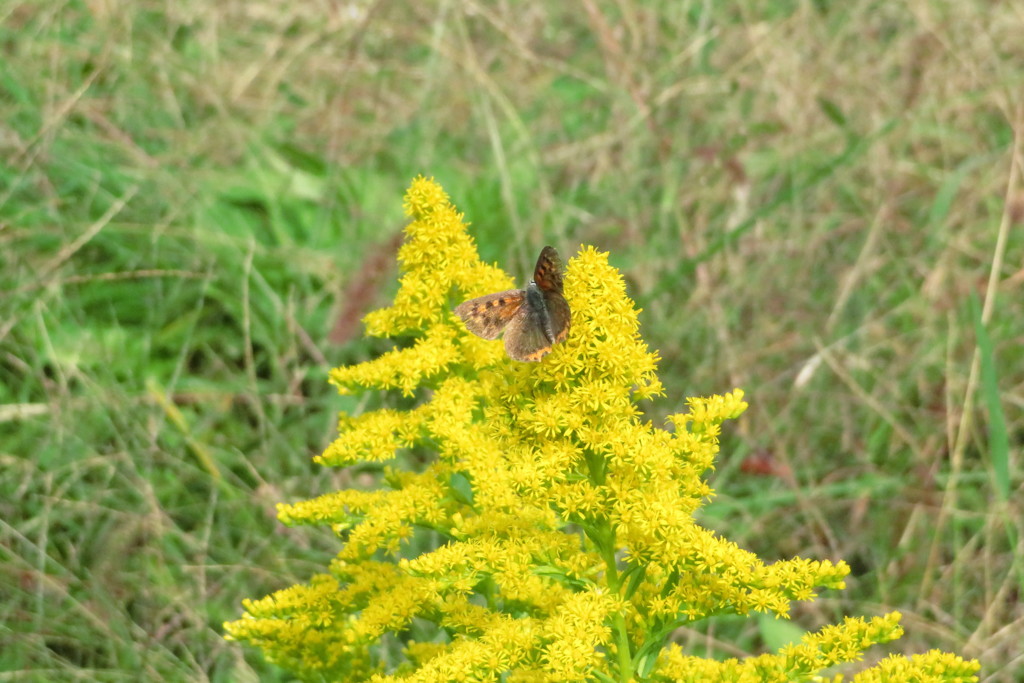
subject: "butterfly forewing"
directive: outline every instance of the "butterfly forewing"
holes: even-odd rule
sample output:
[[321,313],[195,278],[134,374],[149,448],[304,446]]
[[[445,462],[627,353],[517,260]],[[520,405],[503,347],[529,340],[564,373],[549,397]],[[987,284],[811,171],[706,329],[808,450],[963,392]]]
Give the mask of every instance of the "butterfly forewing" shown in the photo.
[[525,295],[524,290],[508,290],[503,292],[482,296],[465,302],[457,306],[454,311],[464,322],[469,331],[485,339],[492,340],[496,339],[522,307]]
[[547,291],[556,291],[561,294],[563,290],[562,277],[562,265],[561,260],[557,252],[553,247],[545,246],[542,251],[535,266],[534,281],[540,289]]

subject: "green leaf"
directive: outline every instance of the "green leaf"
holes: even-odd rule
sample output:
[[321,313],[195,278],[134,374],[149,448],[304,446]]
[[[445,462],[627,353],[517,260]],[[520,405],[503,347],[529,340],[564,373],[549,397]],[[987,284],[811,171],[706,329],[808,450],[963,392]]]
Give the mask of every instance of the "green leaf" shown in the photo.
[[820,108],[827,118],[841,128],[847,127],[847,118],[838,105],[832,100],[822,96],[818,96],[817,101]]
[[980,307],[976,294],[971,296],[970,303],[974,320],[981,365],[981,396],[988,414],[989,447],[994,485],[1001,501],[1008,501],[1010,488],[1009,459],[1009,441],[1004,412],[1001,405],[995,359],[991,340],[982,319]]
[[788,645],[798,643],[807,632],[790,621],[768,615],[758,615],[758,625],[763,641],[769,650],[775,652]]
[[470,478],[465,473],[457,472],[451,475],[449,482],[452,497],[458,502],[469,505],[473,505],[474,493]]

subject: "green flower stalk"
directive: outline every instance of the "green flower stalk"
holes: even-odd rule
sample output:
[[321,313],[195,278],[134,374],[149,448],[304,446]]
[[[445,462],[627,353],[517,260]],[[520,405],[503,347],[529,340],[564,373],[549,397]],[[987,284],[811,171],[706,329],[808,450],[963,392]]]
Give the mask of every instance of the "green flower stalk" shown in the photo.
[[[501,343],[472,336],[451,310],[457,302],[514,286],[507,274],[481,262],[461,217],[437,182],[418,177],[407,192],[405,207],[412,219],[399,255],[403,276],[393,305],[365,318],[370,335],[408,339],[409,343],[369,362],[332,371],[331,380],[344,393],[396,390],[416,400],[414,409],[385,409],[340,417],[340,435],[317,460],[335,467],[393,460],[407,449],[433,454],[421,471],[386,467],[379,490],[344,490],[278,508],[285,524],[329,525],[342,541],[342,549],[323,574],[259,600],[245,601],[245,616],[225,625],[228,637],[259,646],[268,658],[308,681],[813,681],[827,667],[858,660],[867,647],[900,637],[899,613],[827,627],[776,653],[740,660],[715,661],[689,655],[668,641],[674,630],[714,615],[759,612],[787,618],[792,600],[811,600],[821,588],[843,589],[848,565],[797,558],[770,564],[694,523],[694,514],[713,492],[701,477],[714,464],[722,421],[738,417],[746,407],[741,391],[688,401],[688,412],[670,416],[668,430],[642,420],[637,404],[665,393],[656,373],[657,356],[640,338],[637,314],[620,274],[593,247],[584,247],[569,261],[563,286],[573,315],[570,336],[538,364],[508,360]],[[854,676],[853,681],[974,681],[978,663],[933,651],[913,658],[894,657]]]

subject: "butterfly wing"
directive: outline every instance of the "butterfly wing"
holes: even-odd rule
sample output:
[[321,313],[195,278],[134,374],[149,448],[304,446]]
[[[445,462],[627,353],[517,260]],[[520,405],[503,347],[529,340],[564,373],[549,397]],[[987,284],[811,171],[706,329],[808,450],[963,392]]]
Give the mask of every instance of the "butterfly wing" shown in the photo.
[[559,343],[565,340],[569,333],[571,322],[571,312],[568,304],[561,292],[543,291],[544,301],[553,343]]
[[568,304],[563,295],[562,262],[557,252],[553,247],[545,246],[542,251],[535,267],[534,281],[542,295],[546,314],[543,319],[546,335],[552,343],[559,343],[567,337],[571,321],[571,314]]
[[561,294],[563,290],[562,275],[562,262],[556,250],[550,246],[545,246],[540,253],[535,269],[533,280],[542,291],[549,292],[557,292]]
[[457,306],[454,311],[464,322],[468,330],[478,336],[488,340],[496,339],[500,334],[523,307],[525,292],[521,290],[509,290],[468,300]]
[[516,313],[505,329],[504,344],[507,355],[513,360],[522,361],[539,361],[551,351],[552,343],[546,335],[544,325],[543,312],[533,310],[527,305],[523,305]]

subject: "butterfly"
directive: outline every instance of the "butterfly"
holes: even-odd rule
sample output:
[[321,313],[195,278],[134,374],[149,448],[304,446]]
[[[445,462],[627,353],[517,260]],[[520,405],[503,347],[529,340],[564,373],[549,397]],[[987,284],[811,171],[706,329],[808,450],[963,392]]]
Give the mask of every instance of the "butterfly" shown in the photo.
[[557,251],[552,246],[544,246],[536,263],[533,279],[524,289],[509,290],[471,299],[457,306],[453,311],[463,320],[469,332],[491,341],[504,331],[504,344],[507,355],[516,361],[539,361],[551,351],[553,345],[564,340],[570,330],[571,312],[563,294],[562,265]]

